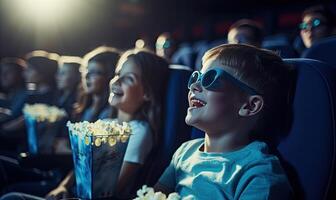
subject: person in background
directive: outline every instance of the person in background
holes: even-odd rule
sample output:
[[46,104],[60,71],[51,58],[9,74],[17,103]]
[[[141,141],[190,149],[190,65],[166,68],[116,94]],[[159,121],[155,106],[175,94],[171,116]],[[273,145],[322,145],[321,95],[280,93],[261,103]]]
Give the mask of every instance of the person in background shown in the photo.
[[156,41],[156,54],[164,58],[168,61],[170,62],[171,59],[173,54],[176,50],[176,44],[170,33],[165,32],[165,33],[160,34]]
[[328,37],[329,37],[335,34],[335,23],[336,17],[334,13],[327,7],[322,5],[318,5],[316,6],[310,7],[305,10],[302,15],[302,22],[299,26],[300,30],[300,34],[304,44],[306,48],[310,48],[313,44],[321,39]]
[[[43,103],[44,104],[53,105],[55,96],[56,86],[55,76],[56,74],[58,65],[57,60],[60,57],[56,54],[44,51],[38,50],[29,53],[25,56],[26,66],[23,72],[23,75],[26,83],[27,95],[25,95],[24,100],[22,105],[27,104]],[[25,137],[24,133],[25,129],[24,117],[21,112],[19,116],[1,125],[1,130],[6,137],[10,137],[15,136]]]
[[58,71],[56,76],[56,80],[58,92],[56,106],[60,107],[65,109],[69,116],[70,115],[71,115],[77,95],[77,91],[80,87],[81,81],[81,74],[80,69],[82,60],[80,57],[66,56],[61,56],[59,60]]
[[26,95],[25,82],[23,77],[23,73],[24,69],[27,65],[25,61],[19,58],[1,58],[0,79],[1,86],[6,93],[6,105],[1,105],[1,108],[7,109],[7,113],[4,109],[0,114],[0,122],[1,124],[7,121],[18,117],[21,113],[24,101]]
[[[25,82],[23,76],[23,71],[27,64],[24,60],[17,58],[3,58],[1,61],[0,76],[0,80],[1,86],[7,94],[5,99],[2,102],[0,106],[0,127],[8,122],[17,118],[22,115],[22,109],[26,100],[27,92],[25,88]],[[10,135],[1,129],[0,136],[0,141],[1,145],[0,149],[4,151],[11,150],[16,150],[17,143],[20,143],[23,138],[17,137],[17,135]]]
[[263,30],[262,26],[255,21],[247,19],[241,19],[236,22],[229,28],[228,37],[228,43],[231,44],[245,44],[252,45],[256,47],[261,47],[263,39]]
[[103,119],[108,117],[110,113],[111,108],[108,102],[109,92],[109,82],[114,76],[115,67],[118,60],[120,56],[120,52],[116,49],[111,47],[104,46],[100,46],[95,49],[84,56],[83,61],[83,90],[79,92],[79,97],[72,114],[72,121],[86,121],[93,122],[99,119]]
[[[80,101],[76,103],[73,113],[72,121],[84,121],[84,120],[92,122],[101,119],[107,118],[111,113],[111,108],[108,102],[109,92],[109,82],[114,75],[115,68],[120,56],[120,52],[116,49],[111,47],[102,46],[95,49],[84,56],[83,66],[83,81],[82,81],[84,90],[79,95]],[[11,178],[17,181],[17,183],[12,181],[10,182],[11,184],[2,192],[17,192],[18,196],[13,195],[13,198],[21,198],[22,194],[26,198],[30,197],[33,198],[40,198],[32,195],[44,196],[50,192],[47,196],[49,198],[54,198],[53,194],[64,194],[63,183],[69,181],[67,193],[71,193],[71,189],[74,182],[72,170],[60,185],[61,180],[55,178],[50,181],[50,177],[46,176],[44,172],[37,174],[32,174],[29,170],[29,175],[24,177],[15,177],[17,172],[22,172],[22,174],[27,174],[27,170],[23,169],[19,166],[15,166],[15,173],[10,174]],[[37,176],[41,181],[34,181],[38,178],[32,177],[32,175]],[[60,76],[62,73],[57,76],[58,81],[60,81]],[[59,82],[58,83],[58,87],[64,85]],[[1,159],[0,161],[0,168],[1,166]],[[31,78],[30,80],[35,80]]]
[[66,125],[65,126],[66,121],[71,120],[71,116],[77,96],[77,91],[80,91],[81,87],[81,74],[80,69],[82,60],[80,57],[68,56],[61,56],[59,59],[58,71],[56,76],[57,90],[57,96],[55,104],[56,106],[65,110],[67,114],[67,118],[59,122],[58,123],[57,128],[60,130],[54,143],[54,153],[71,153],[71,148],[70,150],[68,131]]
[[[86,121],[93,122],[99,119],[103,119],[108,118],[111,114],[111,107],[108,100],[110,94],[109,89],[109,82],[114,76],[117,63],[120,57],[120,52],[115,48],[104,46],[100,46],[85,55],[83,59],[83,86],[84,90],[79,94],[79,99],[74,108],[72,115],[72,121]],[[71,190],[74,185],[74,175],[72,170],[58,186],[47,194],[47,199],[59,199],[71,195]]]

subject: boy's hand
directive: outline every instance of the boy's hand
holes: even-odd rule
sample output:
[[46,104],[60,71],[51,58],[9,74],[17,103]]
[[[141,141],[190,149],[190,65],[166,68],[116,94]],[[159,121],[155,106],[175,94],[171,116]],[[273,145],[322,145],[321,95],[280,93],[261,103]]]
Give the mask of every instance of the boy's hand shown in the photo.
[[65,187],[61,185],[62,186],[59,186],[47,194],[45,198],[48,200],[57,200],[67,198],[69,195],[68,191]]

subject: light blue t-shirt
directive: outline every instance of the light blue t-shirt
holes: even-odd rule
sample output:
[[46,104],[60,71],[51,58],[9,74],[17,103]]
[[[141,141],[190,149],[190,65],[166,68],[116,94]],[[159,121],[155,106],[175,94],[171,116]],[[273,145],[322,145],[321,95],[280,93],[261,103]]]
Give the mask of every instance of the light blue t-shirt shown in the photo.
[[204,143],[204,138],[189,141],[183,144],[175,153],[170,164],[161,177],[159,181],[160,184],[170,190],[179,193],[183,199],[212,199],[216,200],[223,199],[245,200],[258,199],[277,199],[282,200],[291,198],[292,191],[288,180],[283,170],[277,157],[268,153],[267,145],[263,142],[255,141],[241,149],[233,152],[225,153],[207,153],[200,150]]

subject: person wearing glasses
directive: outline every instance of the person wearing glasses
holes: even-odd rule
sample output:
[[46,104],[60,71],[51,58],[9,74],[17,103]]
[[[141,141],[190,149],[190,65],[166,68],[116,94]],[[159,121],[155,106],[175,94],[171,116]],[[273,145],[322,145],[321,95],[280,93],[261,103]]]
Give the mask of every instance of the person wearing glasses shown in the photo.
[[304,44],[306,48],[310,48],[315,42],[323,38],[325,38],[333,35],[334,34],[335,22],[335,15],[328,7],[320,5],[316,6],[315,6],[308,8],[303,12],[302,17],[302,22],[299,26],[300,30],[300,34]]
[[176,51],[176,44],[173,38],[170,33],[165,32],[158,36],[155,47],[156,53],[159,56],[164,58],[168,61],[170,61],[174,52]]
[[154,187],[155,190],[165,193],[178,192],[181,198],[192,199],[292,199],[292,189],[277,157],[268,152],[268,146],[261,138],[269,136],[271,130],[277,130],[274,123],[271,128],[271,122],[279,123],[278,119],[283,118],[283,108],[289,104],[287,100],[290,82],[287,80],[291,70],[278,55],[270,51],[243,44],[226,44],[209,49],[203,57],[203,69],[193,72],[188,83],[189,93],[188,97],[189,106],[185,120],[187,124],[205,131],[205,138],[191,140],[181,145],[173,156],[171,162]]

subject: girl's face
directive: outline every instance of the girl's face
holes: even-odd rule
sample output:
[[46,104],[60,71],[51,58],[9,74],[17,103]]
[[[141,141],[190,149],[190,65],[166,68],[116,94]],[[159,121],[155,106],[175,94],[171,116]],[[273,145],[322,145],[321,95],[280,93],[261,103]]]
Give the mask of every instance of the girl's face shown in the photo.
[[328,36],[329,34],[327,25],[325,24],[326,20],[324,17],[319,14],[309,14],[304,17],[302,23],[303,26],[299,27],[301,28],[300,34],[305,46],[309,49],[314,43],[315,42],[320,39]]
[[78,71],[75,70],[71,65],[67,64],[62,64],[64,65],[60,68],[59,69],[56,76],[57,86],[59,90],[63,90],[72,89],[77,85],[79,77]]
[[87,92],[90,94],[100,94],[104,92],[108,86],[108,81],[107,74],[105,69],[100,63],[93,61],[92,61],[88,63],[87,72],[85,76],[85,79],[87,88]]
[[117,66],[116,76],[111,80],[110,85],[110,92],[109,103],[113,106],[122,111],[130,114],[134,114],[141,107],[145,100],[145,96],[144,89],[142,82],[142,74],[140,68],[131,59],[127,59],[124,63],[121,64],[121,68]]
[[[223,80],[222,86],[219,90],[213,91],[205,89],[200,83],[201,82],[196,82],[191,85],[188,97],[189,103],[189,107],[187,111],[187,115],[185,120],[188,125],[194,126],[206,132],[213,132],[220,133],[233,131],[238,126],[239,110],[243,102],[243,95],[239,88],[231,83],[227,80]],[[203,67],[200,73],[204,73],[207,71],[216,67],[220,67],[229,72],[229,70],[221,65],[218,61],[209,59],[209,61],[205,62]]]
[[26,69],[25,67],[24,74],[23,73],[25,80],[26,83],[32,83],[37,84],[41,82],[42,82],[42,78],[38,71],[32,67],[27,67]]

